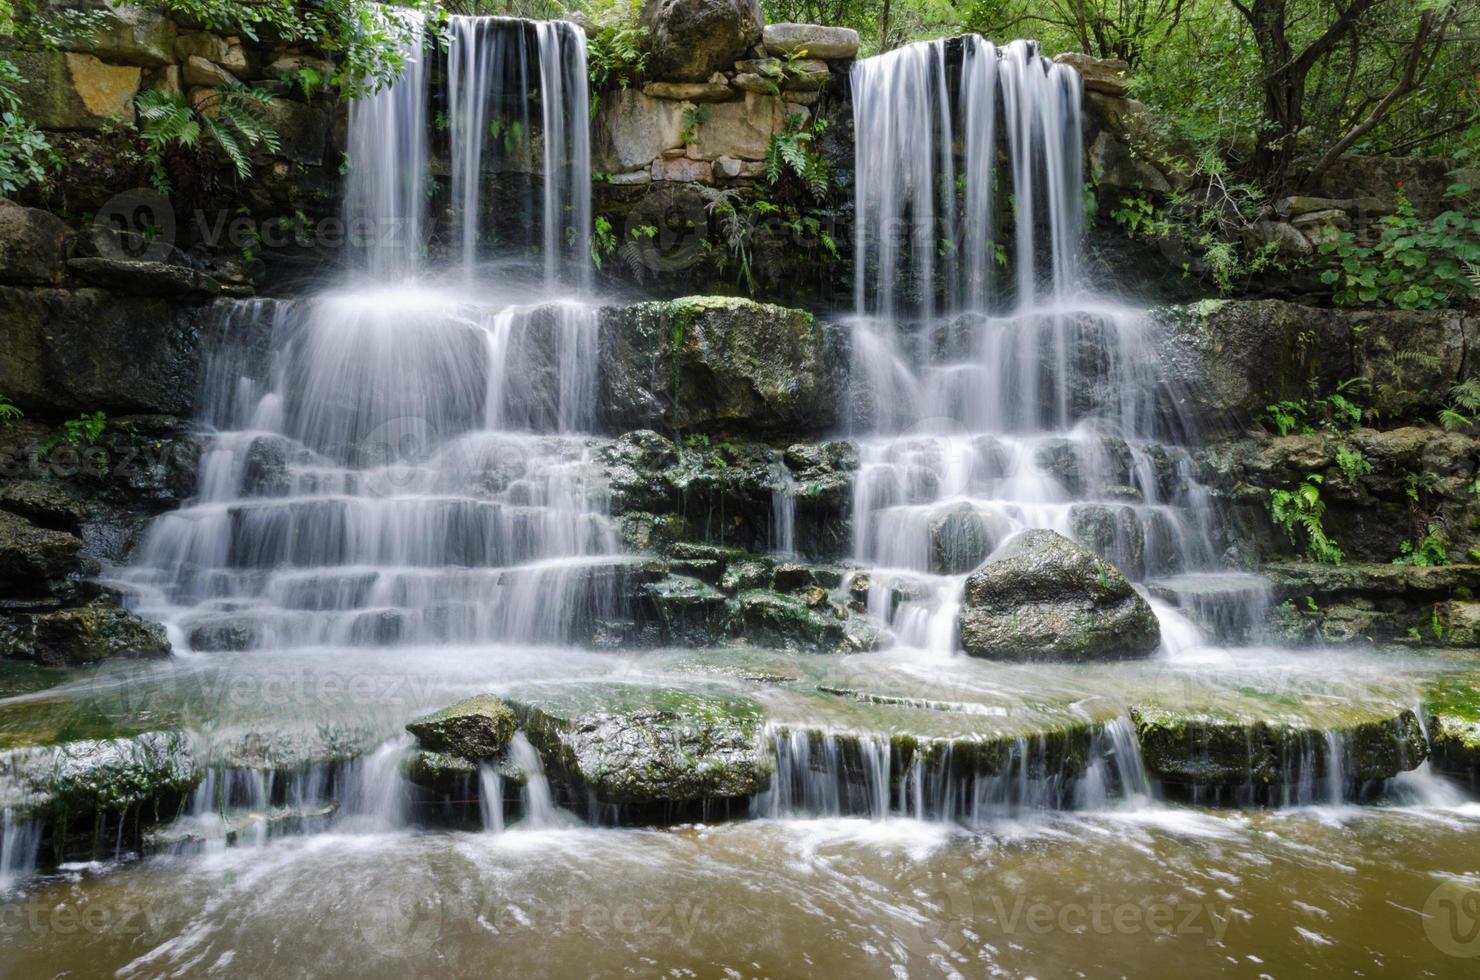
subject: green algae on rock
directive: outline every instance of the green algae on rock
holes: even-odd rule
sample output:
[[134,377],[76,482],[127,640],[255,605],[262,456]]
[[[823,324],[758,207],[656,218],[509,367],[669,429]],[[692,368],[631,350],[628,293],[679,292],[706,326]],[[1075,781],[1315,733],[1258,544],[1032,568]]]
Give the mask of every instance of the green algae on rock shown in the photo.
[[506,748],[516,729],[515,713],[504,701],[492,695],[477,695],[409,723],[405,727],[427,749],[446,752],[469,760],[478,760],[494,757]]

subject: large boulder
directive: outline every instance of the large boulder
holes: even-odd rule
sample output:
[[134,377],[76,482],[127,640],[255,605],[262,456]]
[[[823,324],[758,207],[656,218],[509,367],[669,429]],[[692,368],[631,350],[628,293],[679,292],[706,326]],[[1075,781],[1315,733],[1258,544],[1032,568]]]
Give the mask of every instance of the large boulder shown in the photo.
[[1161,643],[1157,619],[1147,603],[1114,566],[1061,535],[1047,530],[1027,530],[1004,543],[986,564],[968,577],[960,621],[961,643],[969,655],[996,659],[1090,661],[1148,656]]
[[804,55],[814,59],[847,59],[855,57],[859,49],[860,41],[857,31],[850,28],[794,23],[775,23],[764,26],[762,37],[767,54],[777,57]]
[[60,278],[68,230],[63,220],[43,210],[23,207],[0,198],[0,282],[48,285],[56,283]]
[[63,130],[94,130],[134,121],[134,100],[140,89],[142,69],[136,66],[109,64],[90,54],[42,50],[9,52],[6,57],[15,64],[23,81],[17,88],[23,116],[41,128]]
[[469,760],[480,760],[496,756],[506,748],[516,729],[515,715],[510,707],[494,695],[478,695],[406,724],[406,729],[413,734],[424,748],[437,752],[444,752]]
[[603,803],[671,811],[691,804],[750,797],[767,786],[775,767],[760,705],[744,698],[673,689],[616,684],[566,689],[550,696],[511,699],[525,730],[553,778],[580,799],[588,792]]
[[615,173],[646,166],[665,151],[683,146],[684,107],[681,102],[651,97],[632,87],[603,95],[593,128],[592,163],[594,168]]
[[828,332],[804,311],[724,297],[693,297],[603,310],[600,336],[599,424],[605,432],[622,432],[644,428],[706,432],[771,433],[811,433],[833,429],[837,416],[837,389],[830,362]]
[[1066,65],[1080,74],[1084,90],[1099,92],[1112,96],[1124,96],[1128,89],[1129,66],[1125,61],[1116,59],[1102,59],[1080,52],[1063,52],[1053,58],[1055,64]]
[[[106,5],[99,13],[98,23],[80,36],[67,42],[70,47],[99,56],[110,63],[153,68],[173,62],[176,45],[177,29],[174,22],[156,10],[147,9],[143,6],[120,2]],[[218,40],[224,49],[226,42]]]
[[647,30],[648,76],[661,80],[698,82],[707,80],[713,72],[729,68],[760,40],[764,21],[759,0],[645,0],[639,21]]

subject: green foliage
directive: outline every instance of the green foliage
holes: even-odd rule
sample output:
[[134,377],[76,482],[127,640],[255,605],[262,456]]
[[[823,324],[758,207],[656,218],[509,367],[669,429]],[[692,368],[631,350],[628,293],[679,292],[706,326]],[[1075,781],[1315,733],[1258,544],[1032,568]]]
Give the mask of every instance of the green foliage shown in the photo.
[[610,257],[617,249],[617,238],[610,220],[605,215],[598,215],[594,218],[591,242],[591,251],[593,262],[597,269],[601,268],[605,259]]
[[1425,534],[1416,545],[1410,540],[1404,540],[1400,546],[1400,556],[1393,561],[1394,565],[1424,566],[1438,566],[1448,564],[1451,541],[1442,525],[1436,522],[1430,522],[1427,526]]
[[90,413],[83,413],[75,419],[68,420],[63,423],[66,442],[78,448],[95,445],[107,425],[106,415],[101,411]]
[[147,161],[151,169],[151,183],[162,192],[168,192],[170,185],[164,161],[165,152],[172,147],[191,149],[201,147],[203,135],[226,156],[241,179],[250,178],[252,171],[250,152],[257,146],[274,153],[281,147],[278,134],[266,117],[271,95],[266,91],[235,85],[215,90],[195,107],[181,97],[158,91],[145,92],[136,99]]
[[1326,507],[1320,493],[1325,478],[1318,474],[1308,474],[1304,481],[1292,488],[1271,488],[1268,504],[1274,523],[1285,530],[1292,543],[1303,547],[1305,554],[1317,562],[1340,564],[1345,556],[1342,550],[1324,531],[1323,520]]
[[17,86],[23,82],[14,63],[0,56],[0,196],[6,196],[28,186],[46,184],[51,172],[59,168],[61,161],[43,134],[21,114],[21,106]]
[[[316,46],[332,55],[336,66],[331,81],[348,96],[368,95],[392,83],[404,70],[412,53],[425,36],[435,32],[443,8],[433,0],[399,0],[395,5],[358,0],[323,0],[311,4],[290,0],[164,0],[165,10],[219,32],[240,34],[255,42],[267,38]],[[309,93],[325,81],[312,73],[291,80]]]
[[0,395],[0,427],[9,428],[18,419],[24,417],[24,412],[17,406],[12,403],[7,396]]
[[793,113],[786,119],[781,131],[772,133],[769,138],[765,163],[767,183],[774,189],[787,174],[796,177],[815,200],[823,200],[827,195],[831,178],[831,166],[815,149],[815,142],[826,129],[826,119],[818,119],[809,125],[802,113]]
[[640,79],[646,68],[646,54],[644,47],[647,30],[638,23],[643,0],[589,0],[582,8],[590,23],[587,33],[587,64],[592,93],[591,110],[594,115],[598,107],[601,93],[610,88],[625,88]]
[[692,106],[684,110],[682,118],[682,128],[680,140],[685,146],[697,143],[698,139],[698,130],[708,119],[708,108],[703,106]]
[[1147,192],[1126,197],[1108,213],[1132,237],[1159,239],[1176,245],[1185,255],[1182,266],[1185,275],[1210,279],[1219,292],[1227,295],[1261,271],[1277,265],[1275,243],[1251,246],[1245,244],[1269,206],[1268,195],[1253,182],[1236,180],[1216,144],[1203,145],[1193,160],[1164,152],[1155,156],[1151,147],[1174,145],[1177,141],[1164,119],[1147,125],[1152,137],[1134,141],[1131,150],[1166,172],[1180,175],[1179,189],[1172,191],[1161,205]]
[[1475,426],[1480,418],[1480,379],[1468,378],[1450,388],[1448,404],[1439,410],[1439,423],[1448,431],[1461,431]]
[[1400,188],[1396,213],[1381,219],[1378,240],[1366,245],[1350,232],[1343,232],[1338,239],[1320,245],[1320,254],[1327,256],[1332,266],[1322,273],[1321,281],[1332,287],[1333,302],[1343,305],[1382,305],[1408,309],[1430,309],[1447,307],[1480,295],[1467,272],[1467,264],[1480,262],[1480,197],[1472,186],[1456,182],[1446,194],[1456,205],[1430,219],[1421,219]]
[[1353,400],[1369,388],[1369,383],[1363,378],[1353,378],[1339,383],[1335,392],[1326,396],[1318,396],[1313,392],[1310,398],[1282,401],[1266,405],[1258,420],[1281,436],[1286,436],[1294,432],[1311,435],[1318,427],[1333,432],[1349,431],[1362,425],[1364,410]]
[[1372,465],[1359,450],[1343,445],[1336,449],[1336,462],[1343,475],[1349,483],[1357,484],[1363,476],[1369,475],[1373,469]]

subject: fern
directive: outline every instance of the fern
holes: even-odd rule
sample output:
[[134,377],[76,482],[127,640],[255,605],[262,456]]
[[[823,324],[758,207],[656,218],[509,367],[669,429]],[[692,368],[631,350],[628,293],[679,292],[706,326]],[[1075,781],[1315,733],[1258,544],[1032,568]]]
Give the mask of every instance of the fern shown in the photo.
[[813,144],[826,128],[825,120],[818,120],[808,127],[801,113],[794,113],[787,118],[781,131],[771,134],[768,143],[765,163],[767,183],[774,188],[788,172],[798,178],[811,196],[819,201],[827,195],[831,177],[831,166],[813,149]]
[[214,90],[196,105],[191,105],[183,97],[158,91],[145,92],[136,99],[146,159],[151,169],[151,183],[163,194],[171,189],[164,163],[164,154],[171,147],[190,149],[200,147],[205,136],[228,158],[240,180],[249,179],[252,173],[251,152],[259,147],[272,154],[281,149],[280,136],[267,117],[272,94],[260,89],[250,89],[238,84]]
[[1322,524],[1326,507],[1320,493],[1324,478],[1318,474],[1309,474],[1302,483],[1291,489],[1275,488],[1270,491],[1269,505],[1272,518],[1276,524],[1284,529],[1294,544],[1304,544],[1306,554],[1316,561],[1339,565],[1344,558],[1344,551],[1326,533]]

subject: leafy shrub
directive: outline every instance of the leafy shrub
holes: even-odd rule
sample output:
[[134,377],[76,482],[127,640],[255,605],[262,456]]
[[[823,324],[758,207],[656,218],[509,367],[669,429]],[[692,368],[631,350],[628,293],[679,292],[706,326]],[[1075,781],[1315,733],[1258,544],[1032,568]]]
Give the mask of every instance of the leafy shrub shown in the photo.
[[1322,244],[1319,251],[1333,263],[1321,276],[1321,281],[1331,286],[1333,301],[1342,305],[1376,304],[1408,309],[1435,309],[1474,299],[1480,292],[1466,273],[1467,264],[1480,262],[1480,197],[1473,186],[1457,182],[1446,191],[1455,206],[1429,219],[1421,219],[1400,189],[1395,213],[1382,219],[1378,238],[1375,244],[1362,244],[1352,232],[1344,232],[1335,240]]
[[592,92],[591,110],[594,114],[598,107],[601,92],[612,87],[624,88],[640,79],[646,68],[646,55],[644,44],[647,31],[639,22],[642,0],[590,0],[584,10],[591,24],[587,32],[587,63]]
[[0,57],[0,196],[9,195],[27,186],[43,184],[48,180],[50,172],[60,166],[61,162],[42,133],[20,114],[20,99],[15,87],[22,83],[20,73],[12,62]]

